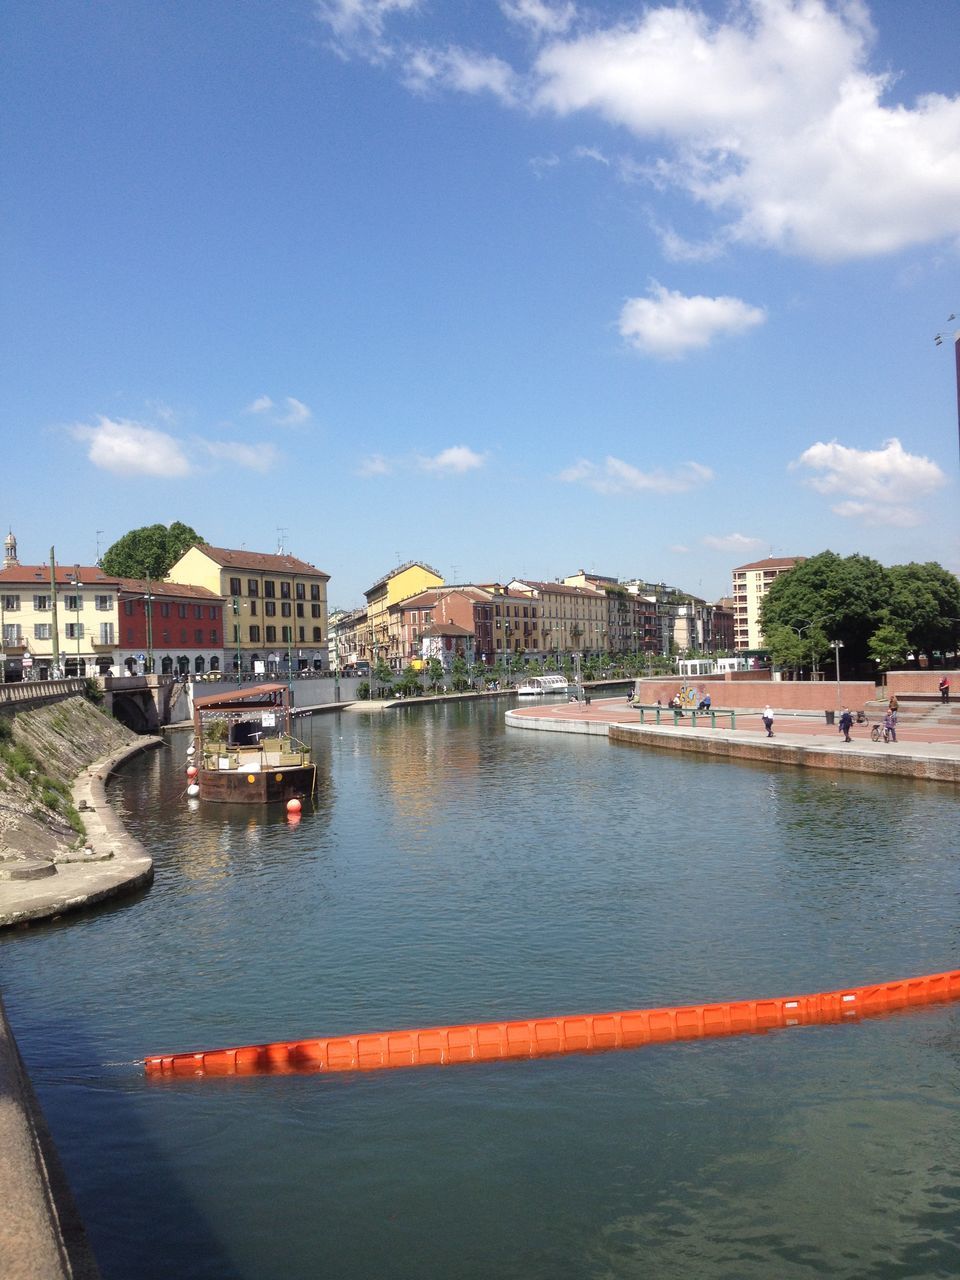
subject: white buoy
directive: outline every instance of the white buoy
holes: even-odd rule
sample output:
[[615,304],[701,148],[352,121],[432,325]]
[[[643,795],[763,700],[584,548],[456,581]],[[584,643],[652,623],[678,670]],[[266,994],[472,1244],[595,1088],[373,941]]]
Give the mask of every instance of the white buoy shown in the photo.
[[195,753],[195,746],[191,744],[186,751],[187,756],[193,756]]
[[199,795],[200,788],[198,784],[194,782],[187,787],[186,793],[188,797],[195,797]]

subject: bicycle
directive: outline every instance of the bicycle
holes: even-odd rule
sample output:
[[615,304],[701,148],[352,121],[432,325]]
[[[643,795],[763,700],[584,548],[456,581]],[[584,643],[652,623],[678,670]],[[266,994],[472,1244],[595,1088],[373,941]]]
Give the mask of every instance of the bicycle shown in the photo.
[[890,730],[887,726],[880,724],[874,724],[871,729],[871,738],[873,742],[878,742],[882,740],[885,744],[890,741]]

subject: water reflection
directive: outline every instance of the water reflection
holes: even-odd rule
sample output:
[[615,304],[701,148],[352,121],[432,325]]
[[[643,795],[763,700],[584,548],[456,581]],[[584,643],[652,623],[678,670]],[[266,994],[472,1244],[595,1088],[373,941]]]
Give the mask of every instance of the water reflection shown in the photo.
[[187,804],[183,797],[186,738],[137,761],[116,784],[117,801],[157,861],[151,891],[70,922],[0,938],[5,999],[108,1278],[315,1275],[402,1280],[412,1274],[472,1280],[595,1280],[599,1277],[947,1276],[959,1231],[960,1133],[955,1118],[960,1008],[941,1008],[869,1022],[612,1054],[354,1076],[167,1081],[149,1088],[131,1063],[146,1053],[356,1031],[818,990],[956,965],[956,801],[951,792],[874,779],[842,779],[611,747],[603,741],[504,730],[501,705],[404,709],[400,716],[319,715],[305,726],[322,777],[317,805],[291,826],[283,813]]

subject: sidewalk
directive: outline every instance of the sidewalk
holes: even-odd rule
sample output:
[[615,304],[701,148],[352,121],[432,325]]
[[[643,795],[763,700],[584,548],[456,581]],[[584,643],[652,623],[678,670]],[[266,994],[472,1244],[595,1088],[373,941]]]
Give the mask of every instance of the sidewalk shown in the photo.
[[654,709],[645,708],[645,724],[641,725],[640,709],[620,699],[603,699],[584,705],[557,703],[518,708],[507,713],[507,723],[519,728],[606,734],[612,742],[691,751],[712,755],[863,773],[886,774],[922,780],[960,782],[960,725],[901,717],[897,743],[872,742],[869,724],[854,725],[848,745],[836,727],[827,725],[825,719],[774,709],[774,737],[768,739],[759,710],[736,710],[734,729],[728,713],[717,707],[717,727],[711,727],[709,715],[698,714],[695,728],[688,712],[675,725],[672,712],[663,708],[659,727],[655,723]]

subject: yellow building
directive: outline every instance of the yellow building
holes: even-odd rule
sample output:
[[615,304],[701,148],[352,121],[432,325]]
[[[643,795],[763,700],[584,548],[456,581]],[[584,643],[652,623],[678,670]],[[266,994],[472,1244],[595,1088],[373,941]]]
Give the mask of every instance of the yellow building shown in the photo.
[[359,647],[359,657],[370,662],[372,668],[381,660],[386,661],[396,672],[402,668],[402,645],[398,610],[389,611],[401,601],[430,588],[444,585],[444,579],[436,570],[421,562],[411,561],[398,566],[376,582],[364,592],[367,603],[364,641]]
[[261,674],[327,668],[327,585],[330,575],[289,554],[270,554],[220,548],[201,543],[185,552],[167,574],[168,582],[198,585],[224,597],[224,669]]
[[0,624],[2,679],[14,681],[29,677],[84,676],[107,673],[115,666],[119,634],[118,617],[119,581],[96,566],[55,566],[52,582],[50,564],[21,566],[16,560],[15,542],[11,554],[6,555],[0,575]]

